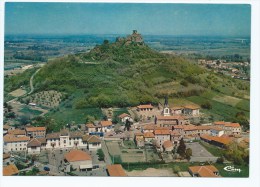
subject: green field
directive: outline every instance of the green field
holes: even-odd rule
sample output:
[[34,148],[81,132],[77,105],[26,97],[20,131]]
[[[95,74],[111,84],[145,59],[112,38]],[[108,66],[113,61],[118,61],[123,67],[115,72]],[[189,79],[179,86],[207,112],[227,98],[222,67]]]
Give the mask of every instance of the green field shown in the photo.
[[25,114],[26,115],[38,116],[38,115],[42,114],[42,112],[38,110],[34,110],[29,108],[30,107],[24,107],[20,110],[18,111],[21,112]]
[[48,113],[47,116],[49,116],[57,121],[62,121],[66,123],[69,123],[74,122],[78,124],[84,124],[86,121],[86,116],[88,115],[93,116],[97,119],[101,119],[103,115],[101,109],[97,108],[76,109],[73,108],[71,109],[62,108],[57,111]]
[[217,147],[213,145],[211,145],[205,142],[201,141],[200,140],[200,144],[204,147],[205,147],[207,151],[208,151],[213,155],[217,157],[219,157],[223,156],[224,152],[224,150]]

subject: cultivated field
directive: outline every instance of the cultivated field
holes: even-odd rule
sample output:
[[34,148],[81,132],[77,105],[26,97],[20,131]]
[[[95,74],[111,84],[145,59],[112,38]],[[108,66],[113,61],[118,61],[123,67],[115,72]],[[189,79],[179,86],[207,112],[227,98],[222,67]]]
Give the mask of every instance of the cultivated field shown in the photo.
[[38,105],[50,108],[58,107],[62,99],[62,93],[57,91],[51,90],[50,90],[48,91],[39,92],[25,98],[24,101],[29,101],[31,103],[36,103]]
[[18,89],[17,89],[9,93],[11,96],[15,97],[19,97],[26,94],[27,93],[26,90],[20,88]]

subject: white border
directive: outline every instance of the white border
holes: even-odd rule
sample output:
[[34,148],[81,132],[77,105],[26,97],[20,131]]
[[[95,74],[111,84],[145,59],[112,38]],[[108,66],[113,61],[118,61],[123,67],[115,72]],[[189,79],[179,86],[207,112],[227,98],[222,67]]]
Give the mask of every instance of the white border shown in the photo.
[[[260,31],[260,1],[256,0],[181,0],[174,1],[170,0],[166,0],[162,2],[157,0],[150,1],[146,0],[139,1],[137,0],[128,0],[125,2],[134,3],[196,3],[219,4],[251,4],[251,11],[252,15],[251,24],[251,92],[250,121],[251,125],[250,134],[250,178],[223,178],[219,179],[191,178],[142,177],[112,178],[114,177],[17,177],[2,177],[2,154],[0,156],[0,176],[1,186],[5,187],[8,186],[34,186],[38,187],[45,186],[60,186],[64,187],[69,186],[106,186],[122,186],[126,187],[141,186],[154,186],[159,187],[163,185],[166,186],[173,186],[177,185],[185,187],[191,186],[192,187],[205,187],[203,186],[217,187],[221,186],[224,187],[229,186],[244,187],[248,186],[253,187],[259,187],[260,185],[259,168],[260,170],[259,138],[260,132],[259,128],[260,124],[259,115],[258,104],[260,104],[260,85],[258,82],[260,79],[260,59],[259,55],[260,49],[260,39],[259,35]],[[0,62],[4,62],[4,2],[21,2],[21,0],[0,0]],[[53,0],[26,0],[23,2],[112,2],[116,3],[117,2],[121,3],[126,1],[118,0]],[[3,104],[3,63],[0,64],[1,71],[0,86],[1,90],[0,95],[0,119],[2,124],[3,120],[3,112],[2,108]],[[2,144],[1,142],[0,151],[2,152]],[[0,131],[2,135],[2,127],[1,125]]]

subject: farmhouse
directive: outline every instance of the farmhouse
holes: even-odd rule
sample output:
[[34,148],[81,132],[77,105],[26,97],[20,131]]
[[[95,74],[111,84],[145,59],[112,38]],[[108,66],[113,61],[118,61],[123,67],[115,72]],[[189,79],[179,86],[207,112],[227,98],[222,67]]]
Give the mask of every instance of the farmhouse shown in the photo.
[[101,148],[101,141],[99,137],[95,135],[84,135],[83,134],[82,139],[83,144],[87,144],[87,148],[90,150],[95,150]]
[[92,159],[90,155],[86,152],[79,150],[74,150],[76,149],[72,150],[68,153],[64,155],[64,158],[65,162],[69,162],[70,165],[75,169],[79,171],[86,170],[91,170],[93,166],[92,163]]
[[168,140],[170,140],[170,131],[168,129],[165,129],[161,130],[156,130],[154,131],[155,137],[155,139],[158,145],[162,148],[163,143]]
[[118,116],[118,117],[122,123],[125,123],[128,119],[128,121],[133,122],[133,120],[131,116],[128,114],[124,113]]
[[102,130],[102,132],[110,132],[112,128],[112,122],[110,121],[100,121],[99,125],[100,123]]
[[200,107],[196,105],[185,105],[183,108],[183,114],[187,115],[198,116],[199,114]]
[[144,135],[144,141],[147,142],[152,142],[155,138],[155,136],[153,132],[145,132]]
[[3,147],[5,152],[19,151],[23,151],[27,150],[27,144],[30,139],[30,138],[25,136],[17,137],[16,136],[7,134],[7,135],[4,136],[4,147]]
[[152,111],[153,110],[153,106],[150,104],[146,104],[148,105],[141,105],[137,106],[137,111]]
[[96,127],[93,123],[89,123],[87,124],[86,125],[86,130],[88,133],[101,132],[102,128],[101,129],[101,125],[96,125]]
[[140,132],[136,132],[135,135],[135,141],[137,146],[139,147],[143,147],[144,145],[144,134]]
[[26,130],[26,135],[32,138],[40,138],[45,137],[46,133],[46,128],[44,127],[26,127],[25,132]]
[[214,125],[219,127],[223,129],[225,134],[230,135],[240,135],[242,130],[240,124],[238,123],[234,123],[222,121],[216,121],[218,122],[214,122]]
[[211,165],[206,165],[204,166],[190,166],[189,169],[189,173],[190,173],[192,177],[219,177],[219,172],[217,168],[215,166]]
[[28,154],[40,154],[40,153],[42,149],[46,149],[46,139],[44,138],[35,138],[31,139],[27,145]]
[[18,137],[25,137],[26,135],[26,131],[25,130],[17,129],[13,129],[15,130],[10,130],[9,129],[8,134],[11,135]]

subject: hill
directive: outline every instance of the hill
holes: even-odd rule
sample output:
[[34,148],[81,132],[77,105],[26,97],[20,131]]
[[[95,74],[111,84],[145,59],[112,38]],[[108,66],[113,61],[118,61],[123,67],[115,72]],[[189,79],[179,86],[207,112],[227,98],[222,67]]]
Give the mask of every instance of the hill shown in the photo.
[[[133,34],[125,38],[118,38],[114,43],[104,40],[103,44],[97,46],[87,53],[74,55],[70,55],[50,61],[42,68],[34,78],[35,92],[50,90],[55,90],[63,93],[65,98],[61,104],[61,107],[67,107],[67,109],[79,109],[107,107],[124,107],[135,106],[141,103],[149,103],[158,104],[166,94],[174,104],[178,103],[177,98],[186,102],[193,102],[201,105],[208,101],[212,104],[216,103],[220,104],[224,109],[226,105],[231,106],[232,114],[222,118],[233,117],[238,112],[244,112],[248,117],[249,111],[249,83],[244,81],[237,80],[221,75],[215,73],[202,68],[188,60],[180,57],[167,54],[160,53],[148,47],[142,39],[142,36],[135,31]],[[233,105],[220,99],[227,96],[239,98],[239,102]],[[218,115],[222,117],[221,111]]]

